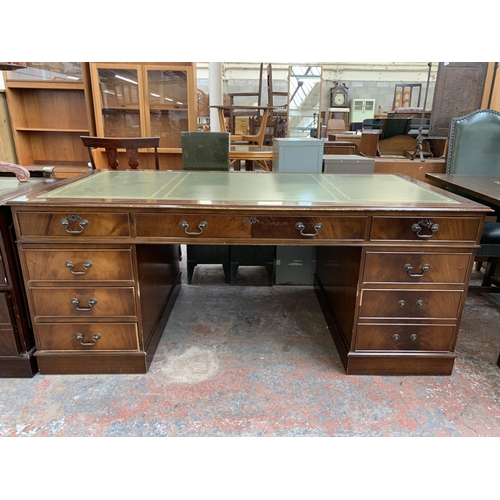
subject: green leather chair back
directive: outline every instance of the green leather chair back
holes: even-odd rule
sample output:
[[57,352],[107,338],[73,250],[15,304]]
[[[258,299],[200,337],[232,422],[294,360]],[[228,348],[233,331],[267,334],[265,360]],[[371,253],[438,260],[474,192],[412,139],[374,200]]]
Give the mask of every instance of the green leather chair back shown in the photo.
[[454,174],[500,175],[500,113],[492,110],[477,110],[465,116],[457,118],[452,118],[450,130],[446,172]]
[[228,171],[230,162],[229,159],[230,134],[226,132],[181,132],[182,160],[182,164],[183,170],[202,170],[215,171],[219,170]]

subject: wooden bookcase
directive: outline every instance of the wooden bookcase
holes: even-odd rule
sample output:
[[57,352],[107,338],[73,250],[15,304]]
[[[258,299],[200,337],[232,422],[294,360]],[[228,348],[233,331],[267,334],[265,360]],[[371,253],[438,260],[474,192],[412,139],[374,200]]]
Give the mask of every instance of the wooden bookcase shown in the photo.
[[95,133],[92,102],[90,96],[90,84],[88,63],[27,63],[29,68],[4,72],[5,87],[18,163],[23,166],[42,165],[51,165],[63,167],[86,168],[89,160],[88,151],[83,146],[80,135],[91,135]]
[[[197,102],[196,63],[185,62],[173,63],[118,63],[90,62],[90,70],[96,131],[98,137],[141,137],[160,136],[159,159],[160,169],[176,170],[182,168],[181,131],[197,131]],[[140,150],[140,168],[154,168],[153,150]],[[96,163],[99,168],[108,168],[104,154],[100,158],[97,154]],[[119,152],[120,165],[126,165],[125,152]]]

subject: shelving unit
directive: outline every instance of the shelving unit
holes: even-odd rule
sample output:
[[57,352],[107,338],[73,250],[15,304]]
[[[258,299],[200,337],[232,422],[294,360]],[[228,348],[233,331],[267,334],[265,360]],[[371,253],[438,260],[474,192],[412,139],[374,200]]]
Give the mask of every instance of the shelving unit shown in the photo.
[[[182,169],[181,131],[198,131],[197,114],[196,63],[90,63],[90,68],[94,110],[96,121],[96,132],[98,137],[141,137],[156,136],[160,137],[160,169]],[[153,149],[141,150],[140,168],[154,168]],[[106,168],[105,158],[97,159],[98,168]],[[127,165],[123,160],[119,163]]]
[[4,72],[6,93],[18,163],[23,166],[44,165],[52,165],[63,168],[68,167],[84,170],[88,168],[88,153],[80,138],[81,135],[91,135],[95,134],[93,110],[89,96],[90,88],[88,63],[78,63],[29,63],[26,69]]

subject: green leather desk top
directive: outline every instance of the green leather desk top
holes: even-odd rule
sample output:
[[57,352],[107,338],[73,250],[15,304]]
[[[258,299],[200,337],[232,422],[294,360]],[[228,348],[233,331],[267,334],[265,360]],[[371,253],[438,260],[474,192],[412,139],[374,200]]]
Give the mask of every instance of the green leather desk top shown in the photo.
[[295,206],[334,205],[353,204],[400,205],[431,204],[460,205],[459,201],[430,188],[395,175],[366,175],[274,173],[268,174],[235,172],[164,171],[97,171],[93,174],[37,196],[40,199],[59,201],[66,199],[95,201],[104,199],[109,202],[124,200],[162,202],[166,203],[187,201],[210,205],[232,202],[238,204]]

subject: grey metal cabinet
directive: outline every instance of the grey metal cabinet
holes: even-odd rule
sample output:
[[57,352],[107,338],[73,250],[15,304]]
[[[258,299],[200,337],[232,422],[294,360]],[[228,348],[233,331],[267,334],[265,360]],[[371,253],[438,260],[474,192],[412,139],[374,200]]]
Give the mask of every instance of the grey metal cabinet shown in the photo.
[[275,138],[273,141],[273,171],[283,172],[310,173],[308,172],[322,173],[322,168],[324,140],[319,139],[309,138]]

